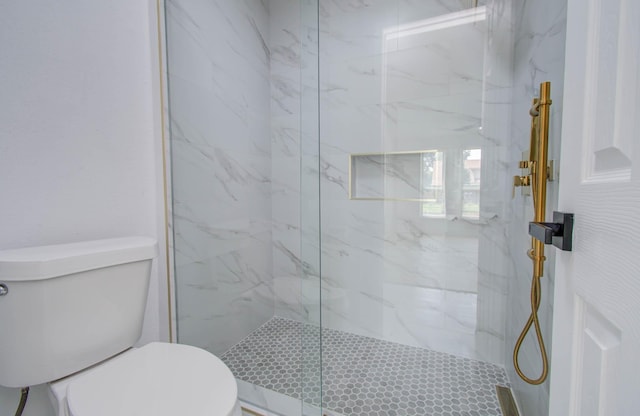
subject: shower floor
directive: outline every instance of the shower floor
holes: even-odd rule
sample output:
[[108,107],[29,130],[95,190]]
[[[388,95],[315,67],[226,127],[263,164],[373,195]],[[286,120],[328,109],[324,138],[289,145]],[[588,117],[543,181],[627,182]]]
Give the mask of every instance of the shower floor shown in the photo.
[[508,386],[506,374],[501,367],[484,362],[325,328],[322,329],[323,357],[319,357],[319,327],[277,317],[270,320],[241,342],[230,349],[221,357],[238,379],[290,396],[316,406],[320,405],[320,364],[322,360],[322,408],[346,415],[378,416],[405,415],[460,416],[501,416],[495,390],[496,385]]

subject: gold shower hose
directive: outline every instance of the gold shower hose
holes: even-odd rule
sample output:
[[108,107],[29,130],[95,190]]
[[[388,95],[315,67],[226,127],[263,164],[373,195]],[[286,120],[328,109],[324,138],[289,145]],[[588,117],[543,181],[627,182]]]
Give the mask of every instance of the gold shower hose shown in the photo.
[[[547,379],[549,367],[548,359],[539,321],[538,312],[541,301],[541,285],[540,280],[543,274],[543,267],[545,259],[544,252],[544,243],[532,237],[532,248],[526,252],[533,263],[533,268],[530,297],[531,307],[531,313],[515,345],[513,353],[513,360],[515,371],[526,382],[533,385],[541,384]],[[530,114],[532,118],[531,127],[530,160],[528,164],[530,169],[532,197],[534,209],[534,222],[545,222],[546,198],[546,185],[548,178],[548,143],[550,95],[550,82],[545,82],[540,85],[540,99],[534,99]],[[519,353],[525,338],[533,325],[539,347],[542,364],[542,370],[540,376],[534,379],[527,377],[521,369],[519,361]]]
[[[513,362],[516,373],[526,382],[533,385],[537,385],[541,384],[546,380],[548,373],[548,359],[545,345],[538,317],[538,312],[541,301],[541,285],[540,280],[542,276],[538,271],[543,269],[534,267],[534,272],[532,276],[530,297],[531,307],[531,313],[528,320],[518,338],[513,353]],[[526,376],[520,367],[519,358],[519,352],[526,336],[531,329],[532,325],[534,326],[538,345],[539,345],[542,364],[542,371],[540,376],[535,379],[530,378]],[[543,253],[536,254],[536,240],[532,239],[532,248],[527,251],[527,255],[534,263],[539,261],[542,263],[545,259]],[[532,181],[532,193],[535,198],[535,181]],[[535,200],[534,201],[534,211],[535,209]]]

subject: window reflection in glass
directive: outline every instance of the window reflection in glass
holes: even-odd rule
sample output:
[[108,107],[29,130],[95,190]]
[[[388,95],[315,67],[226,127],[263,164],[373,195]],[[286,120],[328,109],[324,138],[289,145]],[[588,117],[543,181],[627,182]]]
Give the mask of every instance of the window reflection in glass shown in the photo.
[[444,216],[446,212],[445,199],[444,157],[444,153],[441,151],[434,150],[422,153],[422,199],[426,201],[422,205],[423,216]]
[[462,202],[462,215],[464,218],[479,219],[481,171],[481,149],[467,149],[463,151],[463,167]]

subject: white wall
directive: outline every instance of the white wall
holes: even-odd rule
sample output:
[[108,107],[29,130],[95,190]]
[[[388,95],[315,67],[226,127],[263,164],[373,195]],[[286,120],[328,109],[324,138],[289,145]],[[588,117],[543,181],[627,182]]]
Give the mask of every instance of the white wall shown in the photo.
[[[87,2],[72,0],[64,2],[4,2],[0,9],[0,198],[0,249],[130,235],[147,235],[159,239],[160,256],[154,268],[142,342],[165,337],[167,321],[158,311],[167,309],[162,303],[166,297],[162,195],[161,149],[158,104],[157,37],[154,0],[132,1]],[[46,415],[51,411],[44,389],[35,389],[24,415]],[[0,389],[0,414],[14,414],[19,394],[18,390]]]

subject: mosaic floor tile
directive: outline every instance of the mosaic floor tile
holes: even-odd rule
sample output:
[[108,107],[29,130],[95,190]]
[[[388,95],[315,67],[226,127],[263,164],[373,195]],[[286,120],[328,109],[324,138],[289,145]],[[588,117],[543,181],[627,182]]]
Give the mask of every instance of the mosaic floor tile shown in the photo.
[[[318,407],[322,396],[322,407],[345,415],[380,416],[422,415],[445,416],[501,416],[494,385],[509,386],[504,370],[493,364],[325,328],[321,330],[323,353],[320,358],[320,328],[276,317],[266,323],[244,340],[229,350],[221,357],[238,379],[303,400]],[[322,365],[322,395],[320,381],[321,361]]]

